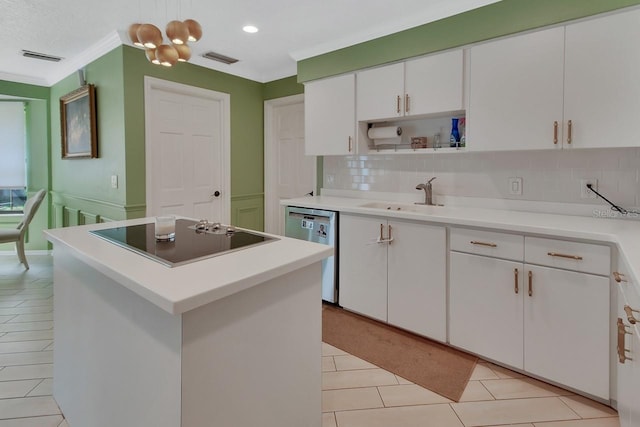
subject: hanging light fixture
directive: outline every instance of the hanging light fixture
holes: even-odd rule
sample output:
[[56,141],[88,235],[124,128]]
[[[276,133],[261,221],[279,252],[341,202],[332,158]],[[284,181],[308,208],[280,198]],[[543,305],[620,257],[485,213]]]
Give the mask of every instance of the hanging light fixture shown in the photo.
[[191,57],[191,49],[187,43],[200,40],[202,36],[202,29],[199,23],[192,19],[188,19],[182,22],[175,20],[168,22],[166,29],[166,34],[172,44],[163,44],[163,36],[161,31],[154,25],[146,23],[142,24],[138,23],[131,24],[128,31],[129,36],[133,44],[140,47],[145,47],[147,60],[155,64],[160,64],[169,67],[173,65],[178,61],[183,62],[187,62]]

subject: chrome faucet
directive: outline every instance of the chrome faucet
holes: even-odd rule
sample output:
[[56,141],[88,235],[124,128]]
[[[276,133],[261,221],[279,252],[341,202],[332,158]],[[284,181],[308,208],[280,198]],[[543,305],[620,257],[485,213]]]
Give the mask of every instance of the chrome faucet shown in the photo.
[[425,184],[420,183],[416,187],[417,190],[424,190],[425,192],[425,203],[415,202],[415,204],[428,205],[433,205],[432,194],[432,186],[431,182],[437,178],[435,177],[430,178]]

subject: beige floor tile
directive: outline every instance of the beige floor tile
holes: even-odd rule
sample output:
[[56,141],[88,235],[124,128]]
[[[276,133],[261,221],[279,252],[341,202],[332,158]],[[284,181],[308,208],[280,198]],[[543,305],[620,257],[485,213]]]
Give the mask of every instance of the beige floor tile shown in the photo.
[[493,395],[486,389],[480,381],[469,381],[460,399],[460,403],[461,402],[486,401],[495,400]]
[[495,373],[497,377],[501,379],[514,378],[520,378],[524,377],[524,375],[495,364],[487,362],[487,366]]
[[534,398],[497,401],[456,403],[451,405],[466,427],[471,427],[491,425],[525,423],[576,419],[580,417],[557,397],[550,397],[546,398]]
[[13,323],[8,323],[0,324],[0,332],[17,332],[24,331],[45,330],[49,330],[53,328],[53,321],[46,321],[44,322],[35,322]]
[[447,398],[440,395],[415,384],[405,385],[384,386],[378,387],[379,392],[386,407],[401,406],[416,405],[435,404],[448,403],[453,402]]
[[393,385],[397,384],[397,380],[394,374],[388,372],[382,369],[370,369],[366,370],[343,371],[333,372],[324,372],[322,375],[322,384],[323,390],[365,387],[372,387],[386,385]]
[[52,297],[47,299],[37,299],[27,300],[18,305],[20,306],[18,307],[30,307],[43,306],[52,307],[53,305],[53,301]]
[[44,340],[53,340],[53,332],[52,328],[47,330],[37,331],[31,331],[9,332],[4,335],[0,338],[0,343],[7,342],[25,341]]
[[[0,342],[0,354],[9,353],[39,351],[52,344],[52,340],[37,340],[33,341],[9,342]],[[1,339],[4,337],[0,337],[0,341]]]
[[551,422],[541,423],[534,423],[534,427],[620,427],[620,423],[617,417],[615,418],[605,418],[585,420]]
[[4,366],[25,365],[32,364],[53,363],[53,351],[33,351],[35,352],[12,353],[0,354],[0,366]]
[[4,323],[7,322],[16,317],[15,315],[0,315],[0,323]]
[[325,356],[345,355],[349,354],[329,344],[323,342],[322,345],[322,355]]
[[52,397],[48,396],[49,397],[32,397],[9,399],[4,399],[0,400],[0,419],[6,419],[28,417],[34,417],[48,415],[60,415],[60,410]]
[[372,369],[378,367],[374,365],[353,355],[337,355],[333,357],[335,361],[336,370],[340,371],[345,370]]
[[[572,396],[564,396],[560,398],[566,404],[575,412],[583,418],[593,418],[616,417],[618,416],[617,411],[609,407],[596,402],[581,396],[574,395]],[[640,397],[638,401],[640,403]]]
[[49,313],[27,314],[23,314],[15,316],[7,323],[35,322],[46,321],[53,321],[53,312],[47,312]]
[[65,420],[63,420],[59,425],[58,427],[70,427],[67,421]]
[[332,412],[348,410],[380,408],[384,406],[376,387],[367,387],[365,388],[346,389],[322,391],[322,412]]
[[323,413],[322,416],[322,427],[337,427],[335,418],[335,414],[333,412],[329,412],[327,413]]
[[412,406],[352,411],[336,412],[337,427],[394,427],[398,426],[407,427],[464,427],[457,417],[449,405],[445,404],[434,405]]
[[20,301],[0,301],[0,308],[10,308],[15,307],[19,305]]
[[336,368],[333,356],[323,356],[322,359],[322,372],[325,372],[336,371]]
[[53,364],[37,364],[35,365],[26,365],[10,366],[6,367],[0,371],[0,381],[8,381],[32,379],[53,378]]
[[404,378],[397,375],[396,376],[399,384],[403,384],[407,385],[410,384],[414,384],[414,383]]
[[[42,416],[38,417],[22,418],[7,420],[0,420],[0,427],[57,427],[61,426],[61,422],[63,421],[63,417],[60,415],[54,415],[52,416]],[[68,427],[68,423],[63,426]]]
[[53,307],[49,306],[39,306],[37,307],[24,307],[4,308],[0,308],[0,315],[11,315],[28,314],[47,313],[52,312]]
[[567,391],[540,381],[526,377],[521,378],[492,380],[483,380],[482,383],[497,400],[506,399],[546,397],[573,394]]
[[487,364],[483,363],[478,363],[475,368],[469,380],[475,380],[496,379],[500,378],[489,368]]
[[32,390],[28,394],[28,396],[49,396],[53,394],[53,378],[48,378],[43,380]]
[[27,395],[34,387],[36,387],[41,380],[34,380],[6,381],[0,381],[0,399],[12,398],[19,397],[23,397]]
[[484,426],[487,427],[536,427],[532,424],[528,423],[524,424],[506,424],[508,425],[503,424],[498,426]]

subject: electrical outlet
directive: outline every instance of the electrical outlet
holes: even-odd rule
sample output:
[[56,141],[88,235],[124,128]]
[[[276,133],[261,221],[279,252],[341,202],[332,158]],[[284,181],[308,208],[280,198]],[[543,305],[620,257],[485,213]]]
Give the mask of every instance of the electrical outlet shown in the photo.
[[597,199],[597,195],[587,187],[587,184],[591,184],[594,190],[598,191],[598,180],[594,178],[589,179],[580,179],[581,198],[590,199]]
[[523,191],[523,179],[520,177],[509,177],[508,180],[509,190],[509,194],[512,195],[522,195]]
[[116,175],[112,175],[111,178],[111,188],[116,189],[118,188],[118,176]]

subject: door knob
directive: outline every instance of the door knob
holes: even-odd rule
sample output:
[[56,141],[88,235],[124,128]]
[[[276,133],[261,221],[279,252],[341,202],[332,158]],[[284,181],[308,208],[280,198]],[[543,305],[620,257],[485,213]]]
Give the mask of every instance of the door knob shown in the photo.
[[215,197],[219,197],[221,193],[219,193],[221,192],[216,190],[211,196]]

